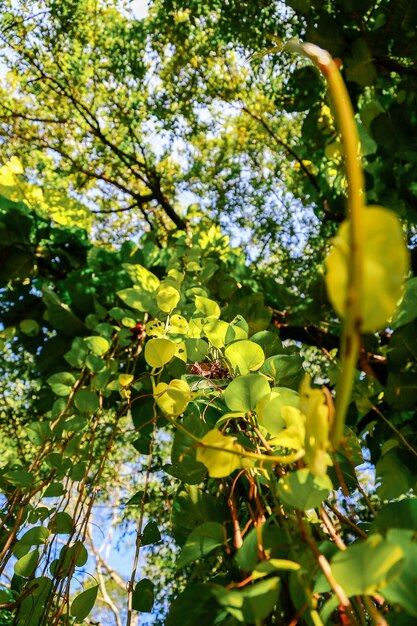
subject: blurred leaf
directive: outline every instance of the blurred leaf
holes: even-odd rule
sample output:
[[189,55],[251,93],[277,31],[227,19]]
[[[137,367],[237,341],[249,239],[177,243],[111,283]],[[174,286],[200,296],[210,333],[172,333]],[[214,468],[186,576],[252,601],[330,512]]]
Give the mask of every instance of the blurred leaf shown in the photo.
[[148,579],[142,579],[137,583],[133,592],[132,603],[132,609],[141,612],[151,612],[153,607],[154,601],[154,586],[152,582]]
[[178,568],[184,567],[203,557],[222,545],[225,541],[225,534],[223,526],[215,522],[206,522],[194,529],[188,537],[185,544],[182,549],[177,564]]
[[243,589],[235,590],[229,590],[218,585],[210,585],[211,592],[215,597],[218,603],[223,607],[240,622],[248,624],[253,624],[266,618],[271,612],[278,599],[280,588],[280,579],[275,577],[249,585]]
[[400,545],[385,541],[378,535],[370,535],[366,541],[360,541],[350,546],[344,551],[338,552],[331,560],[332,573],[349,597],[364,594],[369,595],[381,590],[401,574],[404,564],[404,552]]
[[[148,522],[143,531],[141,539],[141,546],[151,545],[157,543],[161,541],[161,536],[158,527],[157,522],[153,521]],[[132,504],[130,500],[129,503]]]
[[281,478],[278,484],[278,494],[283,503],[292,508],[302,510],[306,510],[318,507],[328,496],[333,487],[330,478],[327,476],[318,477],[313,475],[309,469],[303,468],[292,472]]

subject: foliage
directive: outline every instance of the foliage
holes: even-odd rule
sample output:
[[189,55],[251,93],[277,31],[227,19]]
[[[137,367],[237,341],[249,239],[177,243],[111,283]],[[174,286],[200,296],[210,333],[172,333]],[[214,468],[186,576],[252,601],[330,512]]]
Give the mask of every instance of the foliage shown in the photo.
[[[1,133],[8,145],[0,176],[1,292],[4,403],[2,432],[0,562],[0,623],[23,626],[113,622],[131,626],[140,613],[168,626],[204,624],[413,624],[417,614],[414,587],[416,504],[415,278],[408,275],[403,301],[397,306],[409,267],[403,234],[412,248],[415,220],[414,163],[415,33],[417,18],[413,2],[321,2],[252,3],[243,16],[239,2],[154,2],[145,21],[134,20],[117,3],[41,1],[35,5],[3,1],[1,34],[12,70],[2,82]],[[265,50],[277,37],[301,36],[341,57],[359,131],[369,208],[361,187],[357,146],[343,124],[353,122],[336,65],[321,49],[293,42],[287,46],[311,58],[329,81],[332,101],[308,61]],[[121,576],[108,564],[97,546],[92,519],[100,527],[136,526],[131,562]],[[306,243],[291,251],[297,218],[271,225],[277,206],[291,197],[291,206],[311,212],[300,233]],[[250,228],[255,244],[249,255],[232,245],[219,224],[233,232],[235,225]],[[114,506],[111,520],[99,519],[100,506]],[[187,211],[181,205],[185,191],[193,195]],[[348,219],[342,222],[345,194],[348,198]],[[287,190],[276,189],[278,171]],[[257,267],[249,262],[257,253],[263,260]],[[324,264],[328,234],[334,237]],[[139,570],[142,553],[151,563]]]

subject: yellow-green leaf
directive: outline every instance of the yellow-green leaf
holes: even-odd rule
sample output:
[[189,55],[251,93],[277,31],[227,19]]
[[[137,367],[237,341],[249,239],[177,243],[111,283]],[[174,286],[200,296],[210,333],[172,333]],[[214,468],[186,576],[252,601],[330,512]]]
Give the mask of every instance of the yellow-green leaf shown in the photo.
[[226,436],[216,429],[211,429],[201,440],[202,445],[197,448],[196,457],[198,462],[203,463],[207,468],[210,477],[219,478],[227,476],[237,469],[242,467],[242,457],[244,450],[240,444],[237,444],[235,438],[231,436]]
[[156,402],[165,415],[177,416],[184,412],[191,397],[191,392],[187,383],[179,379],[174,379],[168,384],[161,382],[155,387],[154,395]]
[[202,313],[206,317],[212,317],[219,318],[221,311],[220,306],[214,301],[208,298],[201,296],[195,295],[195,304],[197,313]]
[[289,448],[297,451],[303,449],[305,444],[305,418],[299,409],[298,409],[293,406],[281,406],[281,415],[284,422],[285,426],[276,436],[269,440],[270,446],[279,446],[283,448]]
[[22,174],[24,170],[21,162],[18,157],[14,156],[12,156],[7,164],[7,165],[11,171],[15,174]]
[[[365,209],[363,222],[364,248],[362,310],[361,332],[374,332],[385,327],[396,308],[402,294],[404,281],[409,269],[409,257],[400,222],[395,214],[383,207],[373,206]],[[333,246],[326,260],[326,285],[329,298],[338,315],[343,318],[346,310],[350,240],[350,223],[347,219],[341,225],[333,242]]]
[[123,387],[129,386],[132,382],[134,380],[134,376],[131,374],[120,374],[118,378],[118,380],[119,384]]
[[164,335],[165,335],[165,326],[163,322],[157,319],[155,319],[146,323],[145,327],[145,331],[148,336],[153,337],[160,337]]
[[174,355],[176,357],[181,360],[185,363],[187,363],[187,352],[186,345],[184,341],[182,341],[176,344],[176,351]]
[[169,333],[176,334],[187,334],[189,329],[189,325],[186,319],[182,316],[178,314],[175,314],[170,318]]
[[154,293],[157,288],[159,287],[160,283],[159,279],[151,272],[146,268],[139,264],[130,264],[126,263],[122,266],[128,273],[133,283],[134,283],[140,286],[141,290],[144,290],[150,293]]
[[149,340],[145,346],[144,356],[147,363],[153,368],[158,368],[162,367],[170,361],[176,352],[177,347],[175,343],[165,338],[154,338]]
[[177,305],[180,299],[180,293],[176,288],[171,285],[162,283],[157,293],[156,298],[159,309],[166,313],[170,313]]
[[93,354],[100,356],[104,355],[110,348],[110,342],[106,338],[98,336],[91,336],[84,338],[84,340]]
[[256,411],[259,424],[266,428],[271,435],[276,436],[286,427],[286,423],[281,411],[283,407],[289,406],[299,408],[300,402],[298,393],[292,390],[284,388],[276,388],[259,400],[256,406]]
[[224,347],[225,343],[226,334],[230,326],[227,322],[213,318],[208,318],[210,319],[204,320],[203,331],[205,335],[213,346],[220,349]]
[[265,356],[261,346],[255,343],[245,339],[236,341],[228,345],[225,349],[225,356],[234,370],[239,370],[239,374],[246,375],[257,370],[264,364]]
[[329,438],[329,409],[326,402],[326,397],[324,393],[321,389],[315,389],[311,388],[309,376],[305,378],[300,386],[300,408],[306,419],[306,431],[305,442],[306,460],[313,474],[320,477],[327,475],[327,466],[332,463],[327,451],[330,445]]

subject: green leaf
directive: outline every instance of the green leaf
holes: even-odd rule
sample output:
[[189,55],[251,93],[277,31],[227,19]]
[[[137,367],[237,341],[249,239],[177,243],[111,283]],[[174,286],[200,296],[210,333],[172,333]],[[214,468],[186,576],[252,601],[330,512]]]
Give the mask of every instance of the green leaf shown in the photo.
[[46,487],[44,494],[43,492],[43,497],[58,497],[62,495],[63,495],[64,491],[63,485],[60,483],[55,482],[50,484]]
[[257,402],[264,396],[270,393],[269,383],[265,377],[258,374],[254,374],[246,376],[239,376],[233,380],[226,388],[223,393],[224,400],[231,411],[242,411],[244,414],[255,410]]
[[222,545],[225,541],[225,531],[221,524],[214,522],[205,522],[192,531],[181,551],[177,564],[178,568],[184,567],[203,557]]
[[372,524],[372,530],[384,533],[393,528],[402,529],[411,529],[415,530],[417,527],[417,498],[413,498],[411,499],[404,499],[398,502],[394,502],[387,504],[381,508]]
[[220,495],[215,496],[209,493],[205,492],[201,486],[188,484],[182,486],[175,496],[173,500],[171,516],[172,527],[176,543],[181,546],[184,545],[191,532],[197,527],[205,522],[216,522],[222,525],[228,514],[228,509],[224,498]]
[[76,622],[82,622],[90,613],[94,606],[97,597],[98,589],[98,585],[97,585],[84,591],[80,595],[76,596],[71,605],[71,609],[70,610],[71,616],[75,617]]
[[402,372],[407,369],[407,364],[414,365],[417,360],[417,339],[416,335],[417,327],[417,322],[414,321],[402,326],[393,332],[388,348],[388,356],[390,368]]
[[84,325],[78,317],[73,312],[68,305],[60,301],[59,297],[55,294],[53,290],[47,287],[43,287],[42,290],[44,303],[45,303],[47,311],[47,317],[53,327],[66,337],[73,337],[84,334],[86,329]]
[[277,334],[267,330],[258,332],[251,337],[251,341],[258,344],[262,348],[266,358],[282,353],[284,349],[282,345],[282,341]]
[[39,323],[32,319],[26,319],[21,322],[20,321],[19,327],[22,332],[23,333],[29,336],[33,337],[37,335],[39,333],[40,329]]
[[80,389],[75,393],[74,398],[74,403],[81,413],[85,414],[89,414],[95,412],[99,407],[99,399],[97,394],[87,389]]
[[42,526],[38,526],[30,529],[23,534],[19,539],[19,543],[23,544],[34,545],[42,545],[48,538],[50,533],[48,529]]
[[329,476],[318,477],[313,475],[309,469],[304,468],[292,472],[281,478],[278,484],[278,493],[281,501],[289,507],[301,510],[307,510],[318,507],[328,496],[333,487]]
[[286,559],[270,559],[265,561],[261,561],[254,569],[253,576],[254,574],[254,579],[271,573],[275,573],[278,571],[297,571],[301,568],[300,564],[294,561]]
[[83,477],[84,478],[86,471],[86,464],[82,461],[78,461],[80,462],[76,463],[71,467],[70,472],[70,476],[71,480],[76,481],[81,481]]
[[245,319],[249,326],[249,331],[250,335],[266,330],[270,324],[272,316],[272,310],[264,305],[264,295],[260,293],[255,293],[240,299],[238,313]]
[[33,483],[34,478],[32,473],[25,470],[15,469],[17,470],[9,470],[3,474],[2,473],[2,478],[12,485],[21,488],[30,487]]
[[[207,471],[204,465],[196,460],[196,444],[194,440],[178,430],[174,435],[174,440],[171,451],[172,473],[176,477],[190,485],[194,485],[199,483],[206,477]],[[188,415],[183,418],[182,422],[185,428],[192,434],[198,437],[202,437],[207,431],[207,426],[199,419],[192,415]]]
[[417,401],[417,378],[415,373],[411,371],[404,371],[400,372],[389,372],[385,392],[385,399],[391,408],[401,411],[402,410],[413,410]]
[[72,388],[76,381],[75,377],[71,373],[67,372],[62,372],[60,373],[54,374],[47,379],[47,383],[51,386],[52,390],[56,395],[61,396],[68,396],[72,390]]
[[288,387],[297,390],[305,373],[303,367],[303,360],[299,355],[287,354],[280,354],[267,359],[261,368],[260,372],[272,378],[279,387]]
[[80,337],[76,337],[73,341],[71,346],[71,350],[65,353],[64,356],[65,360],[73,367],[79,369],[83,367],[85,360],[88,354],[88,347],[84,340]]
[[387,534],[387,538],[388,542],[392,542],[393,546],[401,546],[404,556],[403,568],[399,576],[395,578],[384,587],[381,591],[381,595],[391,604],[398,603],[411,615],[417,619],[417,603],[416,590],[417,576],[416,572],[417,554],[417,544],[415,541],[415,530],[391,529]]
[[203,360],[207,353],[209,346],[207,341],[203,339],[197,338],[186,338],[185,342],[187,353],[188,361],[191,363],[199,362]]
[[282,411],[283,408],[289,406],[299,409],[300,405],[300,398],[298,393],[291,389],[281,388],[273,388],[272,392],[260,398],[256,406],[256,411],[258,419],[260,425],[267,429],[270,434],[274,436],[278,435],[287,427],[287,423]]
[[50,427],[48,423],[44,422],[33,422],[28,426],[26,431],[29,441],[35,445],[41,446],[52,437],[52,432]]
[[128,288],[118,291],[117,294],[126,305],[132,308],[141,312],[145,312],[147,311],[150,299],[149,294],[136,287],[132,288]]
[[28,577],[32,575],[35,571],[38,564],[39,558],[39,553],[38,549],[36,549],[21,557],[15,564],[14,569],[14,573],[20,576],[24,577]]
[[[254,528],[244,536],[243,543],[239,550],[235,553],[234,560],[240,569],[247,572],[254,570],[261,557],[265,554],[268,558],[275,559],[286,559],[288,556],[288,537],[283,530],[277,527],[274,518],[270,517],[261,527]],[[262,556],[259,552],[259,545],[262,544]]]
[[205,585],[200,583],[196,584],[195,583],[190,585],[176,597],[170,608],[165,624],[165,626],[213,626],[216,622],[216,616],[219,611],[219,607],[213,601],[213,597]]
[[348,81],[353,81],[357,83],[362,87],[373,84],[377,76],[377,72],[373,62],[373,54],[367,42],[364,38],[358,38],[351,44],[349,52],[345,56],[344,61],[346,68],[346,77]]
[[390,327],[394,329],[394,330],[416,319],[417,315],[417,277],[413,277],[405,283],[405,291],[402,299],[390,323]]
[[248,624],[254,624],[266,618],[270,614],[278,600],[280,589],[280,582],[279,578],[275,577],[249,585],[243,589],[235,590],[229,590],[218,585],[210,585],[210,588],[218,603],[239,621]]
[[225,349],[224,353],[226,358],[230,363],[233,369],[244,375],[257,370],[263,365],[265,359],[263,350],[259,345],[248,340],[240,340],[229,344]]
[[160,368],[170,362],[175,353],[177,348],[176,344],[168,339],[162,338],[153,338],[148,341],[145,346],[145,361],[153,368]]
[[111,345],[109,341],[103,337],[99,336],[92,336],[84,338],[84,340],[93,354],[97,356],[101,356],[105,354],[109,350]]
[[223,393],[224,400],[231,411],[241,411],[245,413],[255,410],[257,402],[264,396],[270,393],[269,383],[265,377],[259,374],[240,376],[231,381]]
[[154,521],[150,521],[145,527],[142,534],[141,541],[141,546],[151,545],[157,543],[161,541],[161,536],[158,527],[157,523]]
[[88,553],[84,545],[81,541],[76,541],[71,547],[63,546],[60,553],[59,558],[51,562],[50,569],[51,574],[55,577],[64,577],[68,575],[71,567],[81,567],[85,565],[88,559]]
[[68,534],[72,532],[73,528],[73,520],[71,516],[67,513],[62,511],[55,514],[49,523],[48,527],[53,534]]
[[342,587],[348,596],[352,596],[365,594],[369,595],[381,590],[401,574],[404,563],[404,552],[400,545],[386,541],[379,535],[370,535],[366,541],[360,541],[350,546],[344,551],[338,552],[331,560],[332,574]]
[[409,468],[403,463],[395,450],[390,450],[377,461],[376,466],[376,473],[377,493],[381,500],[391,500],[397,498],[408,491],[413,486],[413,476]]
[[65,429],[69,432],[81,432],[85,429],[88,424],[86,417],[79,415],[75,415],[77,416],[71,417],[66,419],[65,424]]
[[52,579],[45,577],[34,578],[27,586],[28,594],[21,602],[19,609],[19,619],[18,626],[24,626],[27,624],[35,625],[41,623],[46,604],[49,600],[52,586]]
[[153,607],[154,601],[154,586],[152,582],[148,579],[141,579],[137,584],[133,592],[132,603],[132,608],[137,611],[142,612],[151,612]]

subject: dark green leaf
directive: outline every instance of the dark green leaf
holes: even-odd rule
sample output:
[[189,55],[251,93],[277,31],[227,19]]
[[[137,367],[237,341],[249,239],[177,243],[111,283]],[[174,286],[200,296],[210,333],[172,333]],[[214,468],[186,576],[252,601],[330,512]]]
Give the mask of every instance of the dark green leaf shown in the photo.
[[142,612],[151,612],[153,607],[154,601],[154,586],[152,582],[148,579],[141,579],[137,584],[133,592],[132,603],[132,608],[137,611]]
[[141,541],[141,545],[144,546],[153,544],[157,543],[161,540],[161,536],[158,527],[157,523],[151,520],[145,527],[143,531]]
[[48,527],[52,533],[57,534],[67,534],[72,532],[73,526],[73,522],[72,518],[68,513],[64,512],[58,512],[51,520],[48,525]]
[[36,549],[23,556],[15,563],[14,570],[15,574],[24,577],[28,577],[32,575],[35,571],[39,561],[39,551],[40,550]]
[[71,605],[71,615],[76,618],[76,622],[82,622],[90,613],[94,606],[98,591],[98,585],[86,590],[77,596],[73,601]]
[[278,599],[280,588],[280,582],[279,578],[275,577],[248,586],[240,590],[229,590],[217,585],[210,585],[211,591],[220,605],[224,608],[240,622],[248,624],[253,624],[266,618],[271,612]]
[[225,540],[224,530],[222,525],[214,522],[206,522],[199,526],[192,531],[183,547],[177,564],[179,568],[184,567],[206,555],[223,544]]

